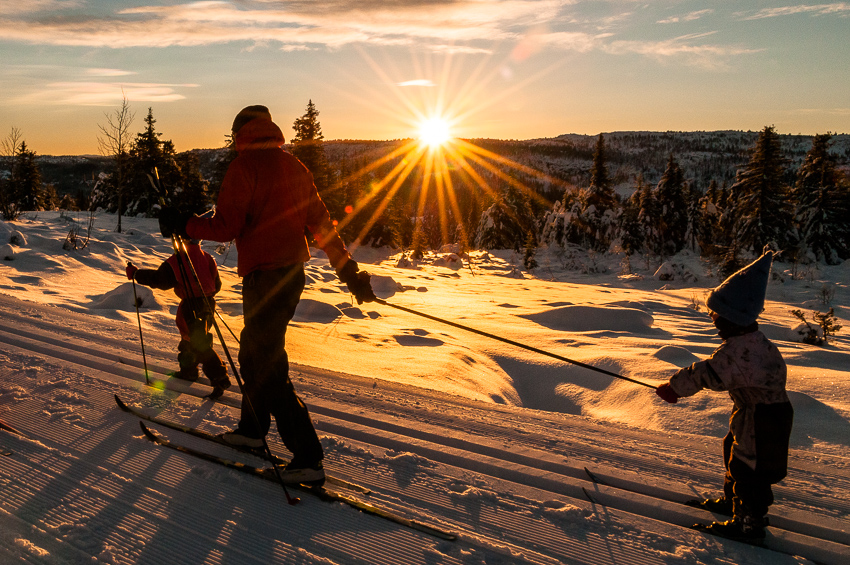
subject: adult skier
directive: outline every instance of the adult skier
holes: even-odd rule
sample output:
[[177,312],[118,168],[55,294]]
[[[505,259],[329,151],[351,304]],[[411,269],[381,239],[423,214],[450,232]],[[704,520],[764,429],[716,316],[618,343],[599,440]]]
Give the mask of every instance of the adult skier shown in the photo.
[[758,330],[757,318],[763,310],[773,253],[766,250],[761,257],[729,277],[710,293],[706,303],[723,342],[710,358],[681,369],[655,391],[661,398],[671,403],[705,389],[728,392],[734,404],[729,431],[723,442],[723,453],[726,470],[723,496],[717,499],[690,501],[692,505],[714,512],[732,516],[731,520],[713,523],[700,529],[720,536],[742,540],[758,540],[764,538],[768,509],[774,500],[771,486],[786,477],[789,442],[793,419],[793,410],[785,389],[787,372],[785,363],[777,347]]
[[227,443],[254,448],[261,447],[273,415],[284,444],[294,457],[282,472],[284,482],[318,484],[324,483],[323,450],[305,405],[295,392],[289,374],[285,335],[305,285],[304,263],[311,257],[304,229],[311,231],[318,245],[326,254],[340,279],[360,303],[375,300],[369,274],[360,270],[349,254],[333,223],[308,170],[298,159],[283,149],[284,137],[265,105],[247,106],[237,114],[232,125],[232,133],[238,155],[228,168],[218,197],[215,216],[208,219],[186,215],[172,208],[163,209],[159,220],[162,233],[166,238],[174,234],[223,242],[235,239],[238,255],[237,273],[242,277],[244,328],[241,332],[239,362],[248,402],[243,401],[241,416],[237,429],[222,436]]

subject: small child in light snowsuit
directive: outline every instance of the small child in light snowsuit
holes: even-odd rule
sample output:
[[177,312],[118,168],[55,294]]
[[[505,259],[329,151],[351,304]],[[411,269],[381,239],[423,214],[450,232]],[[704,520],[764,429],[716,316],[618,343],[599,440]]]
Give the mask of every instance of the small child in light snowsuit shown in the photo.
[[734,404],[729,431],[723,442],[723,452],[726,469],[724,496],[718,499],[692,501],[688,504],[714,512],[733,516],[731,520],[713,523],[700,529],[722,536],[742,540],[758,540],[765,536],[768,508],[774,501],[771,486],[786,477],[789,442],[793,419],[793,410],[785,389],[787,372],[785,363],[777,347],[758,330],[757,318],[762,311],[773,253],[767,250],[760,258],[732,275],[711,292],[706,302],[723,342],[710,358],[680,370],[655,392],[666,401],[674,404],[679,398],[693,395],[703,389],[728,392]]
[[[129,262],[126,269],[127,278],[143,285],[160,290],[173,289],[180,299],[175,321],[181,335],[181,340],[178,346],[178,361],[180,368],[173,376],[191,381],[199,377],[198,368],[199,363],[213,386],[213,390],[209,397],[214,399],[220,397],[231,385],[224,363],[212,347],[213,337],[210,332],[213,322],[214,295],[220,291],[222,285],[215,260],[212,256],[202,250],[198,241],[186,242],[186,248],[198,280],[189,264],[184,264],[181,270],[181,261],[185,261],[185,256],[172,255],[155,270],[139,269]],[[182,272],[186,273],[188,280],[184,280]]]

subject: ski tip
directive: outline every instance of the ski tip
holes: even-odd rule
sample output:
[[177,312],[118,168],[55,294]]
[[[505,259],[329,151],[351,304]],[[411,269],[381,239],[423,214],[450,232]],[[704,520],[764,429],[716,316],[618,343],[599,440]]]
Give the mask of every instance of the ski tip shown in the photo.
[[125,411],[127,411],[128,407],[127,406],[120,397],[116,394],[114,394],[114,398],[119,408]]
[[584,467],[584,471],[591,481],[598,484],[607,485],[607,483],[601,479],[595,474],[586,467]]
[[26,438],[29,436],[23,432],[6,423],[6,422],[0,419],[0,428],[7,431],[21,436]]
[[156,439],[156,435],[141,421],[139,421],[140,427],[145,436],[149,439],[154,440]]

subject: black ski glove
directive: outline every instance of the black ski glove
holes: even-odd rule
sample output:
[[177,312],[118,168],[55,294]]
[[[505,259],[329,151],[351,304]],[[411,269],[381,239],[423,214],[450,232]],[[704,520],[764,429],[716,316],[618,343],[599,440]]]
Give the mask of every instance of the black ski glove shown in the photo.
[[374,302],[377,298],[372,289],[370,281],[371,275],[367,272],[358,270],[359,268],[357,264],[354,260],[349,259],[337,273],[340,280],[347,285],[349,290],[355,297],[358,303],[369,302]]
[[168,238],[174,235],[185,238],[189,238],[186,232],[186,224],[193,214],[188,212],[182,212],[176,208],[172,207],[165,207],[161,209],[159,216],[159,224],[162,236]]

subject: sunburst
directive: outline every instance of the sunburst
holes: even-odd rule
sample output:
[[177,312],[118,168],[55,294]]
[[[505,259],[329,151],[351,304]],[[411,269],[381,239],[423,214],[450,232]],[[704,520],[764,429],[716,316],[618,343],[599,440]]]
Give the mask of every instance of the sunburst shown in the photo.
[[420,124],[418,132],[420,142],[432,149],[444,146],[451,139],[450,127],[448,121],[441,117],[433,117],[424,121]]
[[[456,65],[452,55],[447,55],[440,69],[431,64],[422,65],[416,60],[412,66],[415,71],[432,75],[435,79],[415,82],[425,85],[411,91],[401,88],[402,81],[392,79],[388,73],[391,63],[379,64],[363,53],[385,88],[373,91],[361,99],[362,103],[385,114],[387,118],[409,126],[410,139],[347,177],[344,182],[371,175],[382,166],[393,163],[393,168],[381,178],[372,182],[369,191],[347,207],[348,215],[337,225],[340,230],[371,208],[371,214],[355,238],[361,242],[379,220],[407,179],[421,179],[415,211],[416,223],[420,222],[429,201],[436,201],[443,241],[447,243],[453,237],[458,237],[465,246],[471,243],[461,223],[457,233],[450,234],[450,217],[463,218],[454,185],[459,181],[478,188],[487,197],[498,199],[500,188],[490,184],[495,181],[521,191],[531,200],[546,200],[516,178],[518,172],[542,182],[567,188],[567,183],[506,158],[453,135],[453,130],[472,131],[475,115],[486,108],[500,103],[531,82],[545,76],[551,68],[509,88],[492,88],[492,83],[503,75],[499,68],[486,75],[486,60],[470,72]],[[395,96],[397,104],[387,99],[389,92]]]

